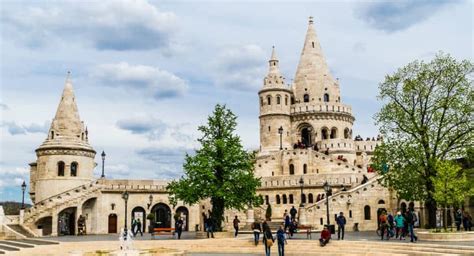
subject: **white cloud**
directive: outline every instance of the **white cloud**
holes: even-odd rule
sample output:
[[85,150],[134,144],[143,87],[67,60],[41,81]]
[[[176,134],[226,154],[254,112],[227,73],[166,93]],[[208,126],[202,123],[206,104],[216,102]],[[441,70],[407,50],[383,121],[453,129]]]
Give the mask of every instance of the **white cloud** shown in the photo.
[[4,121],[0,122],[0,127],[5,127],[10,134],[13,135],[18,135],[30,133],[47,133],[47,132],[49,128],[49,122],[45,121],[42,125],[34,123],[32,123],[28,125],[18,125],[16,122],[12,121]]
[[248,45],[234,46],[228,46],[221,50],[214,62],[215,68],[214,79],[217,86],[231,89],[242,90],[256,90],[261,87],[266,68],[265,60],[269,58],[260,46],[253,44],[246,44]]
[[8,32],[8,37],[34,48],[44,46],[56,41],[61,41],[66,44],[77,43],[85,43],[99,50],[142,50],[160,48],[166,49],[171,43],[171,37],[176,28],[176,17],[174,13],[161,11],[153,5],[144,0],[105,0],[101,1],[85,2],[71,1],[55,2],[55,4],[38,3],[25,6],[20,3],[8,2],[2,4],[1,20],[5,29],[5,36]]
[[98,65],[93,72],[93,76],[98,79],[99,79],[101,84],[109,86],[120,86],[142,92],[143,94],[152,96],[157,99],[162,98],[181,96],[187,92],[189,86],[185,80],[165,70],[155,67],[143,65],[132,65],[126,62],[121,62],[117,63],[105,64]]

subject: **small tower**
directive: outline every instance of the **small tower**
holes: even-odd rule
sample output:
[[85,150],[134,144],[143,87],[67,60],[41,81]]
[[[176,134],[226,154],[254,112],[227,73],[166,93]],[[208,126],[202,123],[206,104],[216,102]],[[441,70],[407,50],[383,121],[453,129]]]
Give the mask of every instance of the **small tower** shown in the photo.
[[90,145],[88,141],[87,130],[80,119],[71,80],[69,72],[57,111],[50,128],[46,139],[36,151],[37,158],[36,162],[30,164],[30,194],[32,201],[36,203],[51,196],[88,182],[93,180],[93,170],[95,167],[94,157],[96,152]]
[[291,148],[290,134],[291,124],[290,117],[291,91],[287,86],[279,69],[279,63],[274,46],[273,46],[271,57],[269,61],[269,71],[264,80],[263,88],[259,91],[260,109],[260,149],[262,152],[278,150],[280,149],[280,137],[279,128],[281,127],[283,130],[281,137],[282,149]]

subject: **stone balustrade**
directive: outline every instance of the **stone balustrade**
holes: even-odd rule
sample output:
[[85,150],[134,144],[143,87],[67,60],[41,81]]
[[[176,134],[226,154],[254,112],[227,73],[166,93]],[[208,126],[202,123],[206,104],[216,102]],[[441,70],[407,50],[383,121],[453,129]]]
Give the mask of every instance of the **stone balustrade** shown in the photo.
[[342,113],[353,116],[352,115],[352,108],[348,105],[340,103],[321,103],[317,104],[311,103],[296,103],[290,107],[290,113],[293,114],[297,114],[314,113],[318,112],[325,113]]

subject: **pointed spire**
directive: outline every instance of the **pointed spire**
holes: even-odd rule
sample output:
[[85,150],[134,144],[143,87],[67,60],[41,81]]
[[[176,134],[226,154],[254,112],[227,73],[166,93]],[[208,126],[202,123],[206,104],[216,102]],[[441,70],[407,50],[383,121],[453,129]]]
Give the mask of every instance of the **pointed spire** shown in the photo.
[[275,47],[276,46],[272,46],[272,52],[271,56],[270,61],[278,61],[276,54]]
[[51,131],[52,131],[59,136],[76,137],[80,136],[83,131],[83,125],[80,119],[78,110],[75,99],[71,77],[71,73],[72,72],[68,71],[63,92],[61,98],[60,102],[58,106],[57,111],[52,123],[51,127]]
[[277,86],[283,86],[284,84],[284,79],[279,69],[279,61],[276,54],[275,46],[272,46],[272,50],[271,57],[269,61],[269,71],[265,79],[264,80],[264,86],[272,86],[270,87]]

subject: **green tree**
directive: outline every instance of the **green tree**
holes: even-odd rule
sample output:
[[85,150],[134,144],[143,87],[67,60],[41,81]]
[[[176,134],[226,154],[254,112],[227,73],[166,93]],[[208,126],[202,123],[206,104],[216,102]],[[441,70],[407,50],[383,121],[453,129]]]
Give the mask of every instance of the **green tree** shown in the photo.
[[433,197],[439,205],[443,207],[444,211],[443,213],[444,217],[444,229],[446,229],[446,225],[447,221],[446,219],[448,206],[458,206],[463,203],[466,197],[473,195],[474,189],[470,185],[466,176],[466,174],[461,168],[459,164],[449,161],[439,161],[436,165],[437,176],[431,177],[433,183],[434,189]]
[[240,137],[234,134],[237,123],[236,121],[237,117],[228,109],[224,106],[219,104],[215,106],[213,114],[208,117],[207,126],[201,126],[197,129],[204,135],[197,141],[201,143],[201,148],[197,150],[195,155],[186,154],[184,166],[185,175],[176,181],[172,181],[167,187],[170,194],[170,200],[175,205],[178,199],[189,204],[193,204],[205,199],[210,199],[212,206],[212,217],[216,222],[218,230],[221,230],[221,226],[224,216],[224,210],[231,208],[241,210],[250,205],[259,206],[262,202],[261,197],[256,194],[256,190],[260,185],[260,179],[255,177],[253,171],[255,160],[255,156],[254,152],[247,152],[241,144]]
[[435,164],[440,160],[453,159],[464,156],[467,148],[473,145],[473,102],[472,77],[474,64],[467,60],[458,61],[449,55],[440,52],[433,60],[427,63],[420,61],[415,61],[400,69],[392,75],[387,75],[379,87],[379,99],[384,102],[384,106],[375,116],[376,124],[380,126],[381,131],[384,136],[384,145],[376,148],[373,160],[374,167],[383,175],[381,180],[383,184],[396,190],[400,198],[408,200],[420,200],[424,202],[428,212],[429,226],[434,227],[436,223],[436,202],[433,196],[434,187],[432,177],[436,176]]

